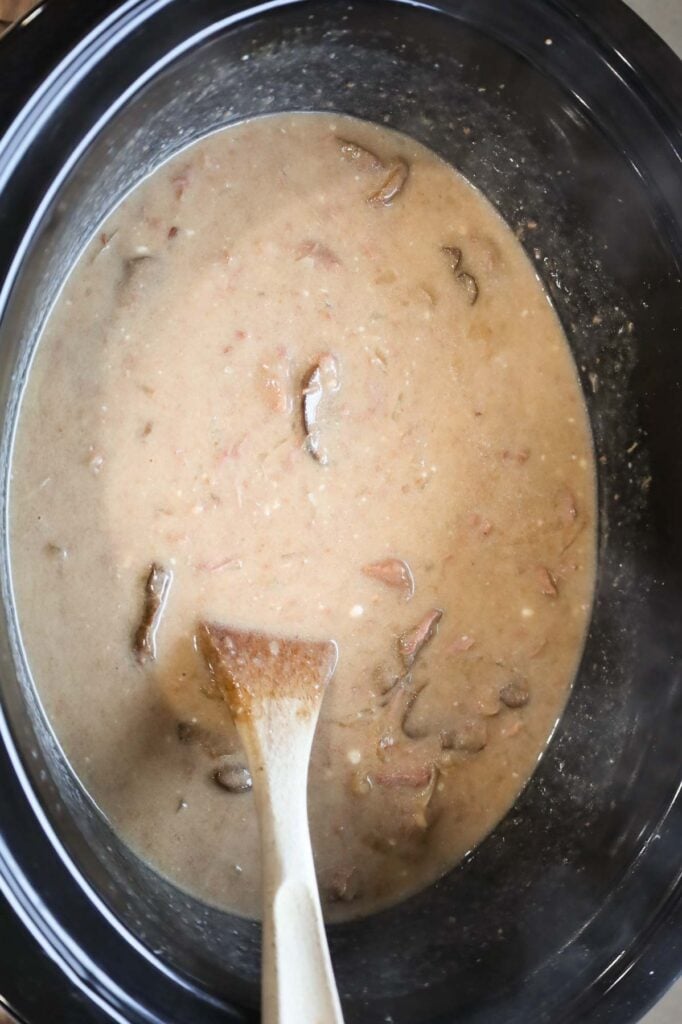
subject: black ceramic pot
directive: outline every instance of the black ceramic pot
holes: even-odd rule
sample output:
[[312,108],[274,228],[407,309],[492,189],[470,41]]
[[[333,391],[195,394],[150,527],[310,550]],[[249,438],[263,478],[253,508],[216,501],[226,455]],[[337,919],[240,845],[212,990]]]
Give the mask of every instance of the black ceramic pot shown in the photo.
[[[3,509],[17,400],[39,329],[68,269],[100,220],[157,163],[204,133],[247,115],[290,109],[337,110],[389,124],[434,148],[480,187],[519,233],[558,310],[575,354],[591,416],[599,467],[600,533],[598,589],[589,638],[572,698],[537,773],[506,819],[468,859],[428,891],[367,921],[331,928],[330,939],[348,1024],[560,1024],[633,1022],[673,978],[682,963],[682,813],[678,793],[682,776],[682,196],[681,144],[682,72],[676,58],[618,0],[487,0],[271,2],[252,7],[230,0],[47,0],[0,42],[0,387]],[[259,928],[194,901],[159,877],[121,845],[79,787],[48,728],[28,677],[13,614],[7,543],[2,544],[0,815],[0,994],[27,1023],[257,1021]]]

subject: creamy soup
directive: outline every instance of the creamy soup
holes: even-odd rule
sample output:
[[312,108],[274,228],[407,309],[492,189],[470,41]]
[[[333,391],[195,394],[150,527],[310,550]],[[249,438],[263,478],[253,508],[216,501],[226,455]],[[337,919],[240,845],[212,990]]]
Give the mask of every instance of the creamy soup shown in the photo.
[[324,701],[310,769],[309,802],[313,843],[322,896],[329,916],[356,916],[401,899],[437,878],[487,835],[527,782],[563,708],[582,647],[592,594],[595,550],[594,465],[588,423],[574,364],[555,313],[516,237],[480,193],[431,152],[403,135],[341,116],[293,114],[258,119],[220,131],[179,154],[128,195],[98,232],[74,269],[44,329],[23,399],[11,484],[12,566],[20,623],[35,684],[58,739],[83,785],[125,841],[168,878],[201,898],[245,915],[259,914],[259,846],[249,771],[224,702],[214,700],[196,632],[201,620],[337,642],[340,662]]

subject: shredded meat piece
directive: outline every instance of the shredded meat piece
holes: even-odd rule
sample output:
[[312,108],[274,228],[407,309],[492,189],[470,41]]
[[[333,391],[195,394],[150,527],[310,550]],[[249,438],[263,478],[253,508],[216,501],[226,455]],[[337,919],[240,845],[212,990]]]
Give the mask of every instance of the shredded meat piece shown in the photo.
[[297,247],[295,253],[295,260],[299,261],[306,258],[310,258],[315,266],[319,266],[329,270],[342,264],[341,261],[334,251],[322,242],[310,239],[301,242]]
[[406,668],[410,668],[423,648],[432,638],[443,615],[442,609],[431,609],[422,619],[416,627],[400,636],[398,644],[400,653]]
[[133,642],[133,650],[139,663],[143,664],[149,660],[154,660],[156,656],[156,634],[167,598],[172,579],[172,574],[156,563],[152,563],[145,583],[144,594],[144,606],[141,621],[134,635]]
[[414,595],[415,585],[413,575],[409,566],[404,560],[396,558],[389,558],[376,562],[370,563],[362,567],[363,574],[379,581],[389,587],[403,591],[408,601]]
[[472,648],[475,643],[475,639],[468,635],[462,635],[455,640],[450,644],[449,651],[456,654],[465,652]]
[[432,805],[440,772],[435,757],[422,757],[418,760],[410,759],[415,753],[408,750],[406,756],[395,757],[394,763],[380,766],[370,778],[375,787],[375,798],[384,803],[388,801],[392,812],[388,823],[387,846],[386,853],[405,854],[414,840],[421,839],[438,817]]
[[190,182],[191,165],[186,165],[179,173],[172,177],[170,182],[176,199],[180,200],[184,194]]

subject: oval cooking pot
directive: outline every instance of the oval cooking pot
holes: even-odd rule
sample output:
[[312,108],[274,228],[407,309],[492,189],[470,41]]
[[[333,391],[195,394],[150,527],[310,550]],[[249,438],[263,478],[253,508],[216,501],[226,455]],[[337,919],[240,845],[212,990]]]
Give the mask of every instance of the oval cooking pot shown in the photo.
[[[2,501],[6,510],[9,456],[20,391],[41,326],[72,262],[98,223],[140,178],[186,143],[233,120],[274,110],[336,110],[388,124],[432,147],[482,189],[520,236],[559,313],[576,359],[590,414],[599,468],[600,535],[597,595],[586,649],[570,701],[535,775],[507,817],[466,860],[430,889],[376,917],[330,929],[331,946],[349,1024],[563,1024],[625,1024],[635,1020],[676,975],[682,961],[680,758],[682,710],[682,195],[680,155],[682,72],[673,54],[618,0],[435,0],[428,4],[382,0],[271,2],[253,6],[228,0],[46,0],[0,41],[0,408],[2,412]],[[0,629],[0,881],[5,896],[0,919],[0,993],[28,1024],[116,1021],[207,1024],[258,1020],[258,926],[203,905],[173,887],[124,847],[78,785],[44,719],[25,664],[14,615],[5,529],[2,551],[3,620]]]

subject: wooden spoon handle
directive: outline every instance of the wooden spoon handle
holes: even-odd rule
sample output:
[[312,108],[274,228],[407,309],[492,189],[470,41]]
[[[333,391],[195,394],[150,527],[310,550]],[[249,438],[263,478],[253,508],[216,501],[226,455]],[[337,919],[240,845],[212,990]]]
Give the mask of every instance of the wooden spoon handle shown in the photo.
[[266,721],[252,723],[249,740],[251,765],[261,765],[254,773],[254,788],[260,820],[263,874],[263,900],[262,1024],[344,1024],[333,973],[322,916],[309,833],[307,811],[307,774],[315,722],[301,714],[299,704],[286,702],[271,709]]
[[270,912],[265,914],[263,939],[262,1014],[263,1024],[340,1024],[344,1021],[333,975],[317,892],[299,881],[284,881],[277,890]]

